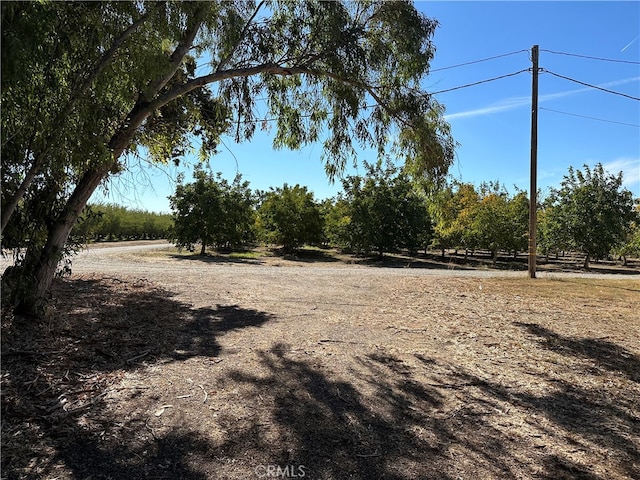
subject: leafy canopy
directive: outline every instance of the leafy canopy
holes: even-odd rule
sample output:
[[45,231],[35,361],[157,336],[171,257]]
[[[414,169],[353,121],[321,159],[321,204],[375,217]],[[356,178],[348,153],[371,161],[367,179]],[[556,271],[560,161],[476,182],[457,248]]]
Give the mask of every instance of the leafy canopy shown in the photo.
[[323,229],[323,220],[321,214],[320,207],[315,200],[312,192],[299,185],[292,187],[285,184],[280,188],[272,189],[264,194],[263,200],[258,210],[258,227],[267,242],[281,244],[286,252],[290,252],[306,244],[321,244]]
[[193,250],[198,242],[201,246],[200,254],[204,254],[207,247],[234,249],[241,248],[252,240],[251,230],[254,220],[254,199],[247,182],[243,182],[238,174],[231,184],[219,174],[214,176],[200,168],[195,169],[193,182],[185,184],[180,177],[175,194],[169,197],[174,223],[172,237],[178,247]]
[[402,248],[406,248],[413,254],[420,248],[424,248],[429,244],[432,228],[425,198],[417,193],[407,174],[402,172],[396,167],[390,165],[383,168],[380,162],[374,165],[365,162],[366,176],[350,176],[342,181],[350,219],[347,229],[350,247],[357,251],[368,253],[375,250],[381,257],[385,252],[392,252]]
[[620,246],[624,241],[636,216],[632,194],[628,189],[622,187],[622,171],[616,175],[606,173],[602,164],[598,164],[592,169],[585,165],[583,170],[575,170],[571,167],[561,183],[560,188],[552,190],[551,194],[545,205],[543,232],[551,239],[555,239],[560,246],[582,252],[586,255],[585,264],[587,268],[590,258],[602,258],[609,254],[613,248]]

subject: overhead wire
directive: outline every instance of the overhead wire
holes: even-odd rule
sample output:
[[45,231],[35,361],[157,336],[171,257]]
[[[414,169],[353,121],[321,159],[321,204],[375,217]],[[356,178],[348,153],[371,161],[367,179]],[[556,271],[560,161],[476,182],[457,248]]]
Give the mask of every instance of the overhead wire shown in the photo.
[[601,87],[584,82],[559,74],[550,71],[543,68],[541,68],[540,71],[578,84],[613,94],[628,98],[635,100],[640,101],[640,97],[635,97],[624,93],[618,92]]
[[531,70],[528,67],[527,69],[523,69],[519,71],[491,78],[471,83],[459,86],[430,93],[429,95],[434,95],[444,93],[461,89],[477,85],[494,81],[513,76],[526,72]]
[[[530,68],[526,68],[518,71],[470,83],[429,93],[428,96],[436,95],[446,93],[503,79],[521,74],[533,70]],[[540,67],[539,71],[588,87],[603,91],[609,93],[640,101],[640,98],[594,85],[559,74]],[[488,61],[530,51],[525,49],[515,51],[449,66],[430,70],[431,73],[456,68]],[[597,60],[634,64],[640,64],[640,62],[610,59],[569,53],[565,52],[558,52],[546,49],[539,50],[553,54],[566,55]],[[539,108],[558,113],[629,126],[638,127],[638,125],[586,116],[544,108]],[[241,121],[240,123],[264,123],[276,121],[279,118],[264,118],[266,119],[248,120]],[[364,110],[375,107],[377,105],[366,105],[360,108]],[[308,118],[312,116],[311,114],[303,114],[300,118]],[[261,97],[259,100],[268,100]]]
[[635,124],[616,121],[605,119],[594,117],[584,115],[561,111],[547,108],[545,107],[539,107],[539,110],[543,110],[566,115],[578,117],[593,120],[609,123],[629,126],[633,127],[640,128],[640,124]]
[[[425,96],[430,96],[457,90],[469,87],[494,81],[518,75],[525,72],[530,71],[530,69],[522,69],[522,70],[515,72],[479,81],[464,85],[429,93]],[[263,119],[249,120],[240,121],[241,124],[252,123],[270,122],[277,121],[279,118],[267,118]],[[365,105],[359,108],[360,110],[364,110],[375,107],[375,103],[370,105]],[[313,114],[304,114],[299,116],[300,119],[313,117]],[[237,124],[237,120],[233,122]]]
[[525,49],[521,50],[489,57],[477,60],[466,62],[459,64],[448,66],[430,70],[430,73],[451,69],[460,67],[479,63],[496,59],[513,55],[520,53],[527,52],[528,50]]
[[633,64],[640,65],[640,62],[634,61],[615,59],[604,58],[585,55],[576,54],[564,52],[559,52],[546,49],[540,49],[541,52],[545,52],[558,55],[572,56],[575,57],[595,60],[612,62],[619,63]]

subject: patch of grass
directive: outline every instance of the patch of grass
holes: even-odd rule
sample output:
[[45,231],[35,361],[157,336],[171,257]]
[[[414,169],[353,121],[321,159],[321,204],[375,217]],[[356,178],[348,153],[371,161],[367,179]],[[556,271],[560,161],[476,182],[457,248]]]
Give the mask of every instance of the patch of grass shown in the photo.
[[523,278],[513,279],[492,278],[487,280],[503,293],[556,301],[561,301],[566,303],[597,302],[602,305],[615,304],[619,306],[640,308],[640,281],[628,279],[559,278],[541,279],[532,280]]
[[265,256],[269,256],[267,252],[252,251],[244,251],[240,252],[233,252],[228,255],[229,258],[234,259],[257,259]]

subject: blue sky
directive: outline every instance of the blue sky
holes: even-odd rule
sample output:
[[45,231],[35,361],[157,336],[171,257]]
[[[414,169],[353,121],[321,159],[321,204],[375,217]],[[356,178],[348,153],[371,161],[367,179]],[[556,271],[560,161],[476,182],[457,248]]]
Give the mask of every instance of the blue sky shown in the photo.
[[[428,92],[436,92],[520,71],[531,67],[530,48],[539,44],[540,52],[538,145],[538,186],[545,192],[558,185],[570,166],[603,164],[610,173],[624,172],[625,185],[639,198],[640,191],[640,101],[591,88],[556,76],[562,76],[635,97],[640,97],[640,64],[627,62],[640,62],[640,1],[619,2],[494,2],[416,1],[417,8],[440,23],[435,35],[436,55],[424,85]],[[459,144],[450,175],[459,180],[476,183],[499,180],[513,193],[515,186],[528,191],[529,177],[531,114],[531,72],[525,72],[510,77],[436,95],[437,100],[444,105],[454,138]],[[336,195],[341,183],[329,184],[320,160],[321,145],[312,145],[295,152],[271,149],[272,134],[258,130],[250,143],[236,144],[228,138],[219,155],[210,159],[210,168],[230,179],[239,171],[255,190],[297,183],[305,185],[320,199]],[[173,192],[175,175],[181,170],[190,178],[195,158],[182,167],[136,168],[111,182],[109,195],[95,195],[92,201],[105,201],[153,211],[169,211],[167,196]],[[455,68],[446,67],[519,51],[512,55]],[[577,57],[573,55],[619,60],[614,62]],[[375,155],[364,152],[360,160],[374,160]],[[361,168],[346,173],[363,173]]]

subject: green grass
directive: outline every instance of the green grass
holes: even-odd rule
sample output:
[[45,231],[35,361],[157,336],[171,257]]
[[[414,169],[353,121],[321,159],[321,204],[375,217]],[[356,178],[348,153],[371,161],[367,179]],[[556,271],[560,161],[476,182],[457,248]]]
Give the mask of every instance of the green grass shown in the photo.
[[242,252],[233,252],[229,254],[229,258],[236,259],[257,259],[268,255],[269,254],[265,252],[251,251],[246,251]]

